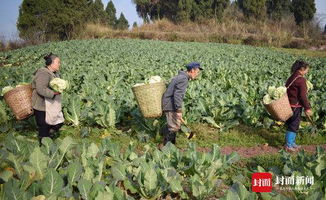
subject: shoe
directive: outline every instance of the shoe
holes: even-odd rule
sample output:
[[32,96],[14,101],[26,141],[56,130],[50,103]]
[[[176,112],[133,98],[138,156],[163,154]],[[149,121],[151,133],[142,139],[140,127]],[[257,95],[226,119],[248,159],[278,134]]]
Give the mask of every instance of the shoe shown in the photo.
[[170,135],[171,137],[171,141],[170,139],[171,143],[175,145],[176,143],[176,132],[172,132]]
[[176,141],[176,132],[168,131],[168,132],[164,137],[163,141],[163,145],[165,145],[169,142],[170,142],[175,145]]
[[42,144],[42,137],[38,137],[39,145],[41,148]]
[[169,133],[168,133],[164,136],[163,141],[163,146],[164,146],[170,141],[169,138]]
[[292,146],[292,148],[299,149],[301,149],[301,145],[298,145],[294,143]]
[[285,148],[284,146],[285,151],[290,152],[295,152],[298,150],[296,148],[292,147],[285,146]]
[[165,145],[164,146],[162,142],[161,144],[158,144],[158,149],[161,150],[162,150]]

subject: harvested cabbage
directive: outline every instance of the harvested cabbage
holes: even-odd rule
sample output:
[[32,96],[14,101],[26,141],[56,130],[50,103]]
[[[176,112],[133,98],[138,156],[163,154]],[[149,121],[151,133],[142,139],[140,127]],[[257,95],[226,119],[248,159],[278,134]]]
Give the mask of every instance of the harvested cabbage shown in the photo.
[[151,78],[150,76],[149,82],[150,84],[155,83],[162,82],[162,78],[159,76],[152,76]]
[[1,96],[4,96],[5,94],[6,93],[13,89],[14,89],[14,88],[10,86],[7,86],[3,88],[1,94]]
[[133,86],[134,87],[136,87],[145,85],[145,83],[138,83]]
[[269,104],[273,101],[270,96],[271,95],[267,94],[263,97],[263,100],[264,104]]
[[163,82],[163,79],[159,76],[151,76],[149,79],[145,80],[145,83],[138,83],[133,86],[134,87],[142,86],[146,84],[152,84],[156,83]]
[[22,86],[29,85],[31,83],[26,83],[23,82],[19,83],[17,86],[16,84],[16,88]]
[[63,93],[64,90],[68,88],[69,85],[67,81],[59,78],[55,78],[51,80],[50,83],[50,87],[56,92]]
[[276,88],[275,86],[271,86],[269,87],[268,88],[268,94],[266,94],[263,98],[263,103],[265,104],[269,104],[273,102],[274,100],[278,100],[279,99],[286,93],[287,90],[288,89],[282,86]]
[[313,89],[313,84],[309,81],[307,80],[306,82],[308,91]]

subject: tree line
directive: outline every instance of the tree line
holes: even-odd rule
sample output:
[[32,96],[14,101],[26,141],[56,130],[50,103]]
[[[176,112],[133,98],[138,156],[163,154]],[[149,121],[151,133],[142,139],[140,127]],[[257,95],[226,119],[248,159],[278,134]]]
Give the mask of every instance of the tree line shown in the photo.
[[[73,38],[73,34],[75,34],[82,30],[85,24],[90,23],[98,23],[116,29],[128,29],[129,25],[127,20],[122,12],[119,18],[116,17],[116,10],[112,0],[109,1],[105,8],[101,0],[23,0],[19,10],[19,15],[17,25],[20,37],[24,39],[46,41],[56,39],[63,40]],[[238,0],[234,1],[226,0],[130,0],[135,4],[138,15],[142,18],[145,23],[165,18],[175,23],[179,23],[191,21],[194,22],[201,22],[211,18],[222,22],[225,10],[232,4],[240,9],[246,18],[264,19],[268,18],[276,21],[276,22],[289,15],[293,15],[297,24],[301,25],[312,20],[316,11],[315,0]],[[133,27],[138,26],[134,22]]]
[[128,22],[123,13],[121,13],[119,18],[116,17],[116,9],[112,1],[109,1],[105,9],[101,0],[23,0],[23,1],[19,9],[19,14],[17,24],[20,38],[31,40],[38,40],[47,41],[55,39],[63,40],[72,38],[72,36],[82,30],[86,23],[99,23],[115,29],[128,29],[129,25]]
[[[140,17],[146,22],[164,18],[166,18],[176,23],[181,22],[193,21],[194,22],[213,18],[217,20],[222,20],[225,9],[231,4],[230,0],[133,0],[133,2],[136,6],[136,9]],[[250,19],[250,18],[263,19],[268,18],[279,21],[285,16],[292,14],[294,15],[296,22],[299,25],[306,21],[311,21],[316,11],[315,2],[314,0],[237,0],[232,2],[234,4],[241,9],[245,16]]]

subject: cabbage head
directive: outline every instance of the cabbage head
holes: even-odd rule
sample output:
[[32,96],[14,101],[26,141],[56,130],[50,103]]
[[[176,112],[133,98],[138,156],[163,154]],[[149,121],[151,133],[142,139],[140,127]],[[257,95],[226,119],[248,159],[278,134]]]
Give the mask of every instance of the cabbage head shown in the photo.
[[6,93],[13,89],[14,89],[14,88],[10,86],[7,86],[3,88],[1,94],[1,96],[4,96],[5,94]]
[[155,83],[162,82],[162,78],[159,76],[152,76],[151,78],[150,76],[149,82],[150,84]]
[[309,91],[313,89],[313,84],[309,81],[307,79],[307,83],[306,81],[308,91]]
[[152,84],[156,83],[163,82],[163,79],[159,76],[152,76],[148,79],[146,79],[144,83],[138,83],[133,86],[134,87],[142,86],[148,84]]
[[272,103],[273,100],[271,98],[269,94],[266,94],[263,98],[263,102],[264,104],[268,104]]
[[264,104],[268,104],[272,103],[272,101],[280,99],[286,92],[287,90],[287,88],[282,86],[279,87],[271,86],[269,87],[268,88],[268,92],[263,98],[263,102]]
[[59,78],[53,78],[50,82],[50,87],[56,92],[63,93],[63,91],[67,89],[69,85],[67,81]]

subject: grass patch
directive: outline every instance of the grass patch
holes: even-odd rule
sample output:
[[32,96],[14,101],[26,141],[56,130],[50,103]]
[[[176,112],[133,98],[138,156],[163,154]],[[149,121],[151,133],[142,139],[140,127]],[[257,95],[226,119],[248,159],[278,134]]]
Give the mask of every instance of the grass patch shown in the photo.
[[270,48],[277,51],[288,53],[297,56],[315,57],[322,58],[326,58],[326,51],[320,51],[304,49],[298,49],[282,48]]
[[[241,125],[232,129],[227,132],[219,132],[218,130],[211,127],[206,124],[198,124],[191,124],[190,127],[195,134],[195,138],[188,140],[185,134],[181,133],[177,134],[177,146],[180,148],[185,148],[189,142],[194,142],[200,147],[210,147],[214,144],[217,144],[222,147],[226,146],[243,147],[252,147],[267,143],[270,146],[278,147],[284,145],[285,135],[285,131],[283,127],[274,127],[270,129],[254,128],[243,125]],[[296,142],[301,145],[309,145],[326,144],[326,137],[322,135],[318,134],[314,137],[310,134],[299,133]]]
[[[281,159],[281,155],[279,154],[275,154],[271,155],[264,155],[255,157],[248,159],[249,167],[254,168],[258,167],[259,166],[263,167],[266,171],[270,170],[272,166],[273,167],[276,167],[281,170],[282,170],[284,165]],[[293,157],[294,159],[294,154]]]
[[299,133],[297,137],[297,143],[301,145],[309,145],[313,144],[317,145],[322,144],[326,144],[326,139],[325,135],[321,135],[319,134],[315,135],[309,134],[305,134]]
[[217,144],[222,147],[225,146],[243,146],[248,147],[255,146],[266,143],[266,139],[261,136],[261,130],[254,129],[244,126],[240,126],[233,129],[227,132],[221,132],[217,129],[212,128],[206,124],[193,124],[189,126],[195,134],[194,139],[188,140],[184,134],[180,133],[178,136],[177,141],[178,147],[185,147],[187,143],[191,141],[197,143],[199,147],[211,147],[212,144]]
[[[193,138],[189,140],[185,134],[181,132],[177,134],[177,148],[186,148],[190,142],[196,143],[198,147],[209,148],[215,143],[221,147],[229,146],[240,147],[252,147],[268,143],[269,146],[279,147],[284,145],[285,131],[283,127],[276,127],[269,129],[264,129],[254,128],[243,125],[234,128],[226,132],[219,132],[219,130],[211,127],[206,124],[197,123],[188,125],[195,134]],[[88,139],[97,144],[100,144],[102,139],[106,137],[110,137],[114,141],[120,144],[121,147],[127,147],[130,142],[134,142],[140,151],[147,144],[157,146],[163,139],[163,135],[158,138],[153,138],[149,135],[144,139],[140,138],[140,136],[127,131],[123,131],[115,129],[102,129],[94,127],[89,128],[87,127],[74,127],[63,125],[58,136],[61,138],[68,136],[78,139]],[[296,143],[302,145],[313,145],[326,144],[326,136],[319,134],[313,136],[310,134],[299,133],[297,137]],[[37,130],[27,129],[17,130],[15,132],[33,139],[37,139]],[[7,134],[9,134],[13,131],[8,131],[10,132],[0,134],[0,142],[3,141]]]

